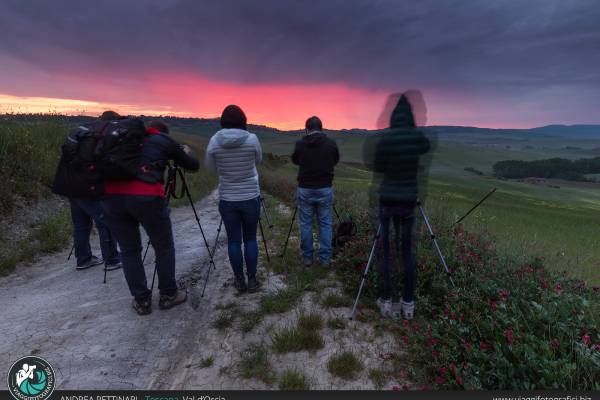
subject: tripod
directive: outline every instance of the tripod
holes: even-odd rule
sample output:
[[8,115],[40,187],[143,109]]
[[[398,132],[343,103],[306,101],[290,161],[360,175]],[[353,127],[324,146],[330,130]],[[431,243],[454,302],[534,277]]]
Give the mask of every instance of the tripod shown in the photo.
[[[175,164],[168,164],[168,168],[167,181],[165,187],[165,195],[167,206],[169,203],[171,198],[179,199],[186,196],[189,202],[201,233],[202,238],[210,259],[209,272],[210,270],[210,265],[214,266],[213,254],[207,240],[188,187],[183,170]],[[151,286],[151,290],[153,290],[154,285],[157,272],[157,268],[155,264]],[[144,263],[151,242],[149,238],[148,240],[142,262]],[[177,180],[178,176],[181,181],[181,189],[179,195],[176,194]]]
[[[359,299],[375,253],[377,243],[380,238],[382,226],[380,222],[378,226],[368,260],[367,264],[362,274],[357,295],[355,299],[349,319],[352,320],[355,314]],[[429,236],[433,243],[436,250],[436,252],[453,287],[454,283],[452,279],[451,274],[436,238],[422,204],[418,199],[416,204],[425,223],[429,232]]]
[[[270,263],[270,256],[266,239],[264,233],[261,217],[259,215],[259,225],[267,259]],[[268,214],[267,209],[264,203],[264,197],[260,196],[261,209],[264,214],[267,221],[268,226],[273,233],[273,226],[270,221]],[[215,243],[212,250],[212,255],[214,256],[218,244],[220,233],[222,229],[223,223],[223,219],[221,218],[217,232]],[[205,292],[206,287],[210,276],[211,269],[209,266],[203,286],[201,297],[203,297]],[[216,269],[214,262],[213,264],[213,268]]]

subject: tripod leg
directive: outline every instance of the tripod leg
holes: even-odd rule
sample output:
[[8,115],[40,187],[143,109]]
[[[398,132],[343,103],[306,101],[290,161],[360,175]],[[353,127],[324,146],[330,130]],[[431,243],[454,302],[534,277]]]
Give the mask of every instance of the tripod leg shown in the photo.
[[262,209],[266,219],[268,228],[272,231],[273,229],[273,225],[270,220],[268,212],[264,202],[264,199],[261,195],[260,200]]
[[259,216],[259,225],[262,238],[265,250],[266,255],[267,257],[267,261],[270,262],[270,257],[268,248],[267,241],[265,237],[263,227],[261,218]]
[[285,241],[283,250],[281,255],[282,259],[285,255],[287,248],[287,247],[295,219],[297,212],[298,208],[296,207],[294,210],[294,212],[291,219],[290,225],[287,236]]
[[71,248],[70,252],[68,256],[67,261],[69,261],[70,260],[72,256],[74,251],[75,246],[74,244]]
[[[217,248],[221,230],[222,228],[223,222],[222,218],[221,218],[217,232],[215,243],[212,249],[212,254],[214,255],[216,252],[216,248]],[[213,263],[213,266],[216,270],[216,267]]]
[[353,305],[352,311],[349,319],[352,320],[355,314],[359,299],[370,267],[375,253],[377,243],[379,239],[381,232],[381,224],[379,224],[374,240],[373,244],[368,260],[367,264],[363,272],[357,295]]
[[105,264],[104,269],[104,275],[103,284],[106,284],[107,278],[107,268]]
[[451,277],[451,274],[448,267],[440,248],[435,235],[433,231],[428,218],[424,210],[424,209],[420,203],[418,203],[419,210],[424,220],[430,235],[430,237],[433,241],[436,252],[452,284],[454,287],[454,283]]
[[150,290],[153,291],[154,286],[155,282],[155,280],[157,273],[157,268],[155,264],[154,273],[153,271],[153,276]]
[[142,265],[143,263],[144,265],[145,261],[150,245],[150,240],[148,240],[144,254],[142,261]]

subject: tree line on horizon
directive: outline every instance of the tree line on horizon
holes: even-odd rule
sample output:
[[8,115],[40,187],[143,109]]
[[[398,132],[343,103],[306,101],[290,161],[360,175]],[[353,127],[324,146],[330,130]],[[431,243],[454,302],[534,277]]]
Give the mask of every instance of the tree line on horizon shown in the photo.
[[563,158],[555,158],[531,161],[513,160],[507,160],[498,162],[493,165],[493,172],[496,177],[510,179],[521,179],[530,177],[543,178],[552,178],[579,181],[589,181],[586,175],[600,173],[600,157],[584,158],[575,160],[571,160]]

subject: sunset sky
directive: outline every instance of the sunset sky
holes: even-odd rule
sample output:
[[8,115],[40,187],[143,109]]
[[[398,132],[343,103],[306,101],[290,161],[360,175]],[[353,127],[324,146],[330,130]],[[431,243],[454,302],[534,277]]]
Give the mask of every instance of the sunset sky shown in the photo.
[[427,104],[427,125],[469,125],[487,127],[531,127],[556,123],[600,123],[600,2],[552,0],[504,1],[439,0],[421,1],[321,0],[317,1],[253,0],[186,1],[168,0],[86,1],[0,0],[0,112],[56,112],[72,114],[96,114],[109,107],[121,113],[217,117],[225,106],[234,102],[246,111],[250,123],[265,124],[283,129],[300,128],[308,116],[318,114],[329,128],[373,128],[388,94],[413,89],[421,90]]

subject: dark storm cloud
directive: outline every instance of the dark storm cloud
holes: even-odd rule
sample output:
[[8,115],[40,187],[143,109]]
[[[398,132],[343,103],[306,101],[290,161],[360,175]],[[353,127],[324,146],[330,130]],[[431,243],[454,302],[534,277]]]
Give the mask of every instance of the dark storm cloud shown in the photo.
[[[5,0],[0,13],[1,38],[0,59],[15,59],[52,73],[98,76],[112,76],[116,79],[143,77],[144,73],[162,70],[198,73],[213,78],[238,82],[298,82],[303,83],[340,82],[372,89],[385,89],[398,86],[425,87],[494,95],[552,88],[577,87],[600,88],[600,5],[594,1],[440,1],[285,1],[279,0],[233,1],[118,1],[33,1]],[[3,73],[0,83],[10,79]]]

